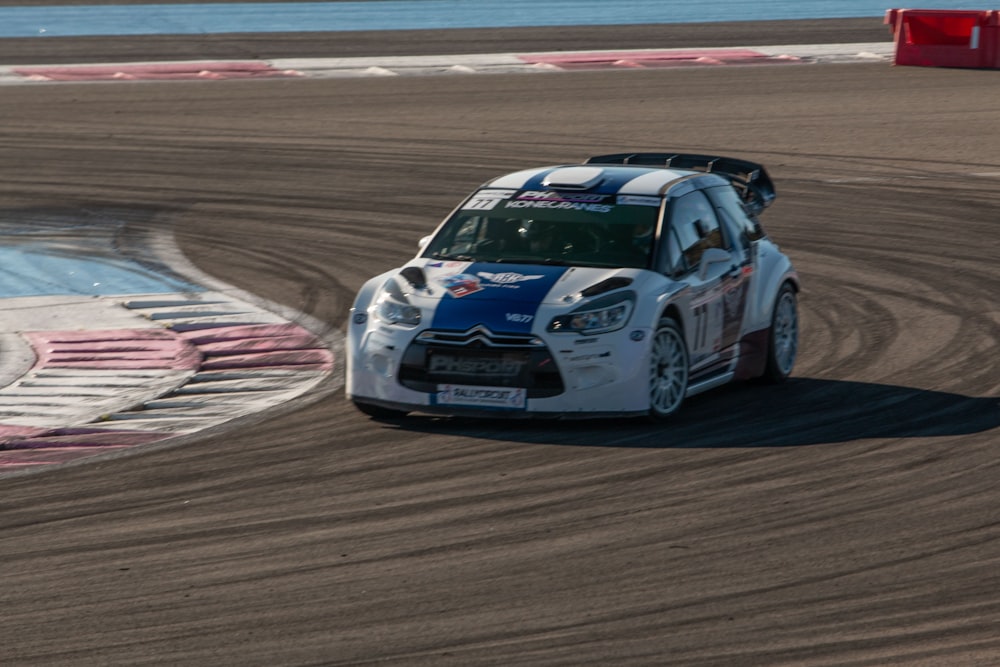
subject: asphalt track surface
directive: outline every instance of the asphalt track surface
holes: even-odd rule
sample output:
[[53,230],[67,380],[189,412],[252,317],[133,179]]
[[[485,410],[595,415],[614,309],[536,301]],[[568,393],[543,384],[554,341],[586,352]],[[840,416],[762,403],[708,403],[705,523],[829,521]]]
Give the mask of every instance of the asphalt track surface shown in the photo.
[[[764,223],[796,263],[802,278],[802,351],[793,380],[779,387],[738,386],[699,396],[671,426],[624,421],[526,424],[416,418],[393,424],[371,422],[348,406],[334,382],[309,401],[171,446],[0,481],[0,661],[5,664],[460,665],[980,665],[1000,663],[1000,520],[996,482],[1000,465],[1000,273],[997,269],[1000,168],[996,72],[893,67],[883,64],[767,66],[404,78],[8,86],[0,98],[0,206],[3,214],[108,207],[142,225],[172,226],[188,259],[219,279],[343,328],[354,292],[367,277],[404,261],[422,236],[472,187],[503,171],[629,149],[675,149],[736,155],[766,163],[780,192]],[[48,43],[52,58],[144,50],[145,41]],[[713,28],[742,46],[751,32],[772,45],[802,42],[782,31],[737,25]],[[571,48],[633,48],[629,29],[611,28]],[[844,31],[844,42],[869,41],[871,27]],[[0,44],[1,63],[22,47]]]

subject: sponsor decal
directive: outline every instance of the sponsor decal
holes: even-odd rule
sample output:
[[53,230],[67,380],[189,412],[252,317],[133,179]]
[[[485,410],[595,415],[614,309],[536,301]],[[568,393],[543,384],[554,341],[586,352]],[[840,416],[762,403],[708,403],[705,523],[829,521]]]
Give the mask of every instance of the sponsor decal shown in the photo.
[[597,213],[607,213],[613,210],[615,206],[603,204],[584,203],[565,201],[531,200],[506,201],[505,208],[510,209],[523,209],[527,208],[536,209],[556,209],[573,210]]
[[562,193],[547,191],[526,191],[516,198],[519,200],[544,201],[567,202],[592,203],[598,203],[606,200],[608,196],[599,194],[584,194]]
[[616,200],[618,205],[633,205],[659,207],[661,201],[659,197],[635,195],[619,195]]
[[462,207],[465,210],[493,210],[499,202],[512,197],[517,191],[511,190],[489,189],[491,190],[481,190],[473,195]]
[[443,354],[435,354],[430,357],[428,365],[428,372],[475,376],[487,375],[495,377],[517,377],[528,361],[523,359],[513,358],[485,358],[466,357]]
[[598,352],[588,352],[567,357],[567,361],[572,362],[576,362],[593,361],[601,359],[608,359],[613,355],[609,349],[608,351]]
[[475,274],[465,273],[452,274],[439,277],[435,280],[441,285],[453,296],[458,298],[481,291],[487,288],[510,288],[517,289],[522,282],[536,280],[546,277],[542,274],[527,275],[515,272],[492,272],[480,271]]
[[[723,328],[721,339],[719,343],[719,348],[727,346],[736,342],[743,323],[749,288],[749,279],[741,279],[738,284],[725,292],[722,299],[724,313]],[[742,276],[748,276],[744,272]]]
[[494,273],[482,271],[477,273],[478,276],[496,284],[505,285],[531,280],[536,280],[544,277],[542,274],[528,275],[512,272],[504,272]]
[[534,319],[534,315],[519,313],[506,313],[505,315],[507,322],[530,323]]
[[473,197],[463,206],[463,210],[493,210],[501,200],[493,198],[487,198]]
[[723,296],[723,300],[726,322],[736,321],[737,323],[741,321],[744,308],[746,301],[747,286],[746,282],[743,282],[735,287],[726,291]]
[[437,282],[441,285],[454,297],[459,298],[482,290],[481,281],[477,276],[465,273],[442,276],[438,278]]
[[523,409],[526,405],[526,388],[516,388],[456,385],[439,385],[437,393],[434,397],[436,405],[455,405],[474,406],[507,409]]
[[[464,268],[470,263],[467,262],[453,260],[437,260],[425,262],[424,268],[429,271],[432,269],[458,269],[457,273],[461,273]],[[437,274],[441,272],[435,271],[431,273]]]
[[485,196],[494,197],[500,199],[508,199],[514,196],[517,192],[517,190],[511,189],[486,189],[480,190],[477,194],[477,196]]
[[[710,299],[714,294],[709,290],[708,297],[697,302],[692,300],[692,307],[691,311],[695,334],[692,340],[692,350],[700,353],[717,351],[721,348],[723,327],[726,319],[725,315],[724,296],[720,297],[716,291],[714,300]],[[705,356],[692,355],[697,361]]]

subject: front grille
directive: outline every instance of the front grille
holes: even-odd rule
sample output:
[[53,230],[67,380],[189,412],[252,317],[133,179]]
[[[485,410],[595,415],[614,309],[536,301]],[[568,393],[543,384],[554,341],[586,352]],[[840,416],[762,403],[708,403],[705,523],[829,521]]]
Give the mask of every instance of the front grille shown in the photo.
[[438,385],[445,384],[526,388],[528,398],[550,397],[562,393],[564,387],[557,365],[543,341],[533,336],[521,334],[495,334],[482,326],[466,331],[429,330],[422,333],[408,348],[403,356],[399,377],[401,384],[415,390],[430,393],[437,392]]
[[500,347],[531,348],[544,347],[544,342],[535,336],[528,334],[513,334],[495,333],[482,326],[477,326],[465,331],[437,330],[428,330],[421,333],[417,339],[422,343],[436,345],[466,346],[473,347]]

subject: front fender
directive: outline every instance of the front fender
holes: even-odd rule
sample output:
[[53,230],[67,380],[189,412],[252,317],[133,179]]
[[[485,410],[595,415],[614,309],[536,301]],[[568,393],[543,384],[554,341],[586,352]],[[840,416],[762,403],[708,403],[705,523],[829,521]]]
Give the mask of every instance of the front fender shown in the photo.
[[348,342],[348,350],[352,349],[352,342],[356,342],[356,337],[367,329],[368,310],[377,297],[379,291],[389,278],[398,272],[398,269],[393,269],[372,278],[365,282],[357,294],[351,308],[347,326]]

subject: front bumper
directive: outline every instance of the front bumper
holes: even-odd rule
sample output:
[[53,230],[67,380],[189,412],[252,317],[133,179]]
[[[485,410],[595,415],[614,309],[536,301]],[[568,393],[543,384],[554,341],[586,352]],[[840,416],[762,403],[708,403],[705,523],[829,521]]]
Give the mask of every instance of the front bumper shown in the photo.
[[424,330],[416,331],[376,323],[366,330],[351,332],[348,339],[347,395],[354,400],[397,410],[459,415],[520,417],[533,416],[555,417],[645,414],[648,410],[648,355],[651,330],[637,326],[595,336],[538,332],[526,335],[495,334],[477,327],[465,332]]

